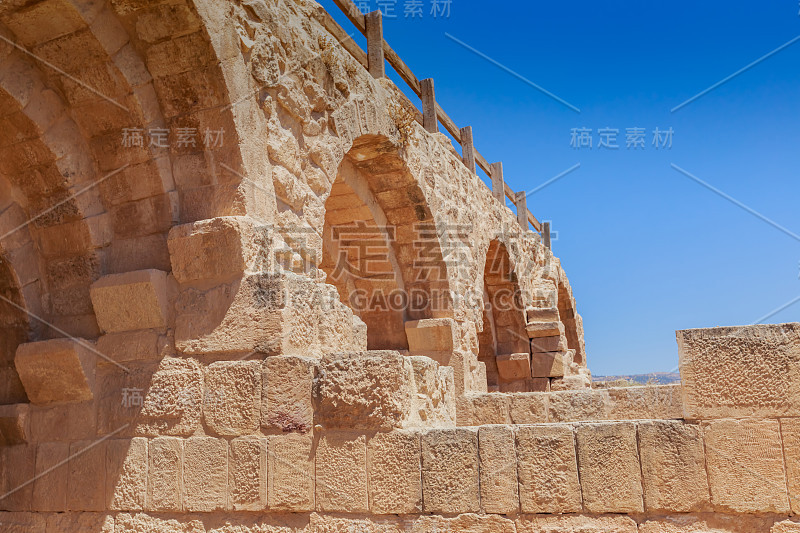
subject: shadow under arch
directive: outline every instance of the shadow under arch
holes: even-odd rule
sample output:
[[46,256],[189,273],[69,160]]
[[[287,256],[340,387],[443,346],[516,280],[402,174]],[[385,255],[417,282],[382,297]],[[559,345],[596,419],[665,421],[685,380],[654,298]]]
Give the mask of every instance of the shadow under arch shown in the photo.
[[513,354],[530,354],[530,346],[525,323],[525,311],[516,275],[506,246],[498,239],[494,239],[489,244],[486,256],[483,278],[483,329],[478,333],[479,349],[479,361],[486,363],[487,383],[490,391],[513,392],[528,391],[530,380],[530,371],[525,375],[503,373],[503,369],[498,366],[497,357]]
[[19,403],[27,403],[28,399],[15,367],[14,359],[17,347],[31,338],[30,321],[25,311],[26,306],[18,278],[11,264],[3,253],[0,257],[0,320],[0,405],[5,405]]
[[403,160],[400,148],[385,136],[369,134],[356,139],[340,164],[330,195],[325,203],[325,227],[323,233],[323,258],[321,266],[328,276],[328,282],[336,286],[340,297],[367,324],[368,349],[408,349],[404,321],[453,316],[447,269],[445,264],[435,223],[423,191]]

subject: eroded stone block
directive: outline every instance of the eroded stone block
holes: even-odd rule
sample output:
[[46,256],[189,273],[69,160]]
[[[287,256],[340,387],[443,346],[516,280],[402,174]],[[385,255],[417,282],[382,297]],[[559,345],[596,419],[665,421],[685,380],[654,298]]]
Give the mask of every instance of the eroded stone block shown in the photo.
[[277,435],[268,437],[268,508],[273,511],[304,512],[313,511],[315,507],[314,480],[314,457],[312,449],[312,436],[295,433],[284,435]]
[[172,437],[159,437],[150,440],[148,447],[148,472],[147,495],[147,511],[183,511],[183,440]]
[[519,393],[511,395],[510,406],[510,416],[512,424],[534,424],[547,422],[548,418],[548,407],[549,395],[542,392],[535,392],[531,393]]
[[146,507],[147,485],[147,468],[148,464],[147,439],[140,437],[130,439],[108,440],[106,455],[106,501],[110,510],[142,510]]
[[316,502],[319,511],[335,512],[366,513],[369,509],[367,486],[366,435],[346,432],[326,432],[320,438],[316,452]]
[[[163,359],[145,387],[139,392],[144,395],[142,407],[137,420],[136,432],[140,435],[154,436],[163,435],[191,435],[200,425],[202,408],[204,400],[204,385],[203,372],[199,363],[195,359],[167,357]],[[147,377],[146,370],[141,376]]]
[[482,426],[478,432],[479,442],[480,474],[481,506],[484,513],[505,514],[516,513],[519,509],[518,479],[517,472],[517,460],[515,450],[515,437],[511,426]]
[[636,440],[636,429],[633,423],[623,422],[621,423],[587,424],[578,426],[576,431],[579,469],[584,506],[587,511],[598,513],[632,513],[643,512],[643,499],[641,473]]
[[800,513],[800,419],[796,418],[785,418],[780,420],[780,427],[783,440],[783,447],[785,456],[787,483],[791,509],[793,513]]
[[78,441],[70,443],[69,452],[71,458],[66,466],[68,470],[67,487],[67,509],[74,511],[102,511],[106,509],[106,457],[107,441]]
[[262,437],[253,435],[236,438],[230,441],[229,485],[230,489],[230,501],[234,511],[260,511],[266,508],[267,462],[267,440]]
[[30,434],[29,413],[29,408],[28,404],[12,404],[0,406],[0,446],[8,446],[25,443],[28,439]]
[[375,514],[409,514],[422,512],[422,501],[421,468],[420,464],[421,450],[420,434],[412,431],[396,430],[388,433],[378,433],[369,440],[367,452],[368,453],[370,502],[370,513]]
[[279,430],[283,432],[296,431],[303,433],[311,430],[314,424],[313,385],[316,368],[314,359],[296,356],[272,356],[265,359],[263,363],[263,381],[261,419],[262,427]]
[[185,439],[183,454],[183,503],[185,511],[209,512],[227,509],[228,481],[228,446],[226,440],[210,437],[196,436]]
[[549,422],[567,422],[601,420],[609,419],[609,400],[607,392],[602,390],[576,390],[572,391],[554,391],[549,396]]
[[565,373],[565,365],[566,353],[561,351],[553,352],[544,352],[536,351],[531,354],[531,376],[535,378],[563,377]]
[[477,431],[462,428],[430,430],[422,435],[422,477],[425,511],[435,513],[453,513],[476,512],[480,511],[479,479],[478,436]]
[[85,401],[93,398],[92,390],[94,385],[96,356],[89,348],[90,342],[80,339],[55,339],[44,341],[20,344],[15,355],[15,364],[21,380],[31,403],[42,405]]
[[454,320],[447,318],[413,320],[405,323],[405,329],[408,340],[409,350],[413,353],[425,355],[429,352],[451,352],[459,347],[460,338],[458,326]]
[[519,426],[516,430],[516,446],[519,476],[519,493],[522,513],[565,513],[578,512],[582,509],[580,488],[573,430],[569,425],[539,425],[535,426]]
[[205,372],[206,399],[203,411],[204,420],[211,430],[220,435],[238,435],[254,433],[260,425],[261,413],[261,396],[262,386],[260,361],[219,361],[209,365]]
[[[69,444],[58,442],[38,443],[36,454],[36,472],[37,478],[33,481],[32,499],[32,509],[39,511],[51,511],[62,512],[67,510],[67,489],[68,468],[58,468],[59,464],[69,460]],[[10,465],[13,469],[17,465]],[[10,486],[7,490],[14,488]]]
[[560,516],[521,516],[516,521],[516,533],[539,533],[543,532],[552,533],[638,533],[637,523],[631,518],[626,516],[615,516],[611,515],[605,516],[564,515]]
[[149,269],[104,276],[91,285],[90,295],[99,327],[106,332],[115,332],[166,327],[168,318],[167,273],[159,270]]
[[497,355],[496,360],[499,375],[502,379],[510,381],[518,380],[528,378],[531,374],[530,353],[516,353],[514,354],[505,354]]

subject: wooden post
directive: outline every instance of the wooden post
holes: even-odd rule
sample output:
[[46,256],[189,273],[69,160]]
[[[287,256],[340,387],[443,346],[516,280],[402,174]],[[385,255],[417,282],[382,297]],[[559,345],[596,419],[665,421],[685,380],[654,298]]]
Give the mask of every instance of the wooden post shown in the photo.
[[385,66],[383,46],[382,14],[380,10],[376,10],[365,15],[368,56],[368,69],[371,75],[375,78],[381,78],[385,77]]
[[426,131],[433,133],[438,132],[438,121],[436,111],[436,104],[434,86],[434,82],[432,78],[428,78],[420,81],[423,115],[423,125]]
[[528,213],[526,197],[526,191],[521,191],[516,193],[515,194],[515,203],[517,211],[517,219],[519,223],[523,230],[527,230],[529,226],[528,225]]
[[504,205],[505,205],[505,189],[503,173],[503,167],[502,162],[491,163],[491,170],[492,192],[494,197]]
[[477,173],[476,166],[472,130],[471,126],[467,126],[460,129],[462,152],[462,158],[464,163],[471,172],[475,174]]
[[550,222],[543,222],[542,227],[542,236],[544,244],[547,249],[551,249],[551,226]]

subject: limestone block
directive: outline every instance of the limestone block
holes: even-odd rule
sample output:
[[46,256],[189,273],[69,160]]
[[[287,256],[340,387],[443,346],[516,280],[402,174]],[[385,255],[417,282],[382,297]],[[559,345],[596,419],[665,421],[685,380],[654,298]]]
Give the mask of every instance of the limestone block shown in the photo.
[[455,397],[453,369],[449,367],[440,367],[437,362],[427,356],[410,356],[414,377],[412,399],[412,425],[419,426],[450,427],[454,426],[456,417],[455,408]]
[[28,439],[30,435],[30,427],[29,404],[0,405],[0,446],[8,446],[25,443]]
[[610,402],[609,418],[616,420],[651,419],[679,419],[683,417],[683,408],[680,384],[613,388],[606,389]]
[[107,441],[92,440],[90,441],[77,441],[70,443],[69,452],[71,459],[66,465],[68,469],[67,486],[67,509],[74,511],[102,511],[106,509],[106,481],[105,474]]
[[499,375],[502,379],[510,381],[528,378],[531,374],[530,353],[516,353],[514,354],[505,354],[497,355],[496,360]]
[[413,377],[412,363],[398,352],[384,351],[371,351],[359,354],[340,354],[325,357],[321,362],[316,394],[316,411],[317,423],[329,428],[389,429],[406,426],[410,418],[412,403],[410,394]]
[[159,270],[149,269],[104,276],[91,285],[90,295],[99,327],[105,332],[116,332],[166,327],[168,319],[167,273]]
[[114,364],[111,361],[123,364],[134,361],[156,360],[160,355],[160,350],[166,342],[166,338],[159,335],[159,332],[153,329],[128,332],[109,333],[99,337],[96,346],[97,351],[103,354],[106,358],[98,357],[97,361],[98,365]]
[[521,516],[516,521],[516,533],[523,533],[638,533],[637,523],[629,517],[608,515],[604,516],[563,515],[561,516]]
[[210,437],[196,436],[185,439],[183,457],[183,503],[185,511],[208,512],[223,510],[228,508],[227,496],[228,492],[228,449],[227,440]]
[[563,324],[558,321],[548,321],[546,322],[528,322],[526,328],[529,338],[532,339],[543,337],[560,336],[565,335],[565,330]]
[[268,437],[268,481],[267,485],[268,495],[268,506],[271,511],[308,512],[315,509],[314,456],[312,449],[312,436],[295,433],[284,435],[277,435]]
[[[64,441],[93,439],[97,434],[98,404],[94,401],[44,406],[31,406],[29,413],[30,421],[30,440],[39,442],[48,441]],[[113,429],[120,430],[120,425]]]
[[638,423],[639,446],[642,468],[645,507],[648,512],[688,512],[704,510],[709,506],[709,491],[706,470],[701,427],[677,421],[658,420]]
[[492,392],[494,393],[471,393],[458,397],[456,401],[459,426],[477,426],[487,424],[511,424],[510,411],[510,403],[513,395]]
[[422,512],[421,455],[420,433],[406,430],[396,430],[388,433],[377,433],[368,442],[369,491],[370,511],[373,514],[410,514]]
[[480,512],[479,480],[478,436],[477,431],[461,428],[452,429],[430,430],[422,435],[422,476],[424,511],[435,513],[451,513]]
[[519,493],[522,513],[563,513],[580,512],[582,508],[578,469],[573,432],[569,425],[553,425],[519,426],[516,431],[516,446],[519,476]]
[[568,358],[566,352],[542,352],[536,351],[531,354],[531,376],[535,378],[548,377],[563,377],[565,373],[565,362]]
[[414,533],[441,532],[503,533],[516,531],[514,523],[511,519],[502,516],[470,513],[466,513],[453,517],[429,516],[420,516],[412,526],[410,530],[403,528],[402,523],[398,524],[398,531],[410,531]]
[[408,339],[409,350],[413,353],[425,355],[429,352],[450,352],[457,348],[460,342],[458,326],[454,320],[447,318],[437,318],[435,319],[425,319],[405,322],[406,335]]
[[367,484],[367,468],[366,435],[347,432],[325,432],[320,438],[316,451],[316,503],[318,511],[337,512],[364,513],[369,512]]
[[65,463],[69,460],[69,444],[60,442],[47,442],[38,444],[35,457],[36,466],[35,470],[37,478],[33,481],[32,500],[32,509],[39,511],[48,511],[63,512],[67,510],[67,490],[68,468],[59,468],[59,465]]
[[517,462],[515,450],[515,436],[511,426],[494,425],[481,427],[478,432],[479,442],[481,504],[484,513],[509,514],[519,512],[519,501],[517,467]]
[[555,352],[566,351],[568,348],[565,336],[561,335],[556,336],[540,337],[531,339],[530,344],[532,353],[539,352]]
[[643,511],[643,501],[641,471],[638,455],[635,424],[628,422],[621,423],[587,424],[578,426],[576,431],[578,455],[579,473],[585,510],[596,513],[610,512],[634,513]]
[[548,418],[548,409],[549,395],[541,392],[534,392],[530,393],[520,393],[511,395],[510,404],[510,416],[512,424],[534,424],[547,422]]
[[247,270],[256,271],[268,266],[268,258],[260,254],[267,254],[269,239],[265,229],[259,229],[257,222],[247,217],[235,217],[231,216],[210,219],[172,227],[169,233],[168,244],[173,274],[179,283],[185,283],[231,279]]
[[240,437],[230,441],[229,485],[230,489],[229,498],[234,511],[263,511],[266,506],[267,458],[267,442],[265,438],[253,435]]
[[142,510],[146,507],[147,484],[147,466],[148,462],[147,439],[140,437],[130,439],[109,439],[106,451],[106,501],[110,510]]
[[262,427],[279,430],[283,432],[294,431],[306,432],[312,429],[314,423],[313,388],[316,369],[315,361],[309,358],[296,356],[272,356],[265,359],[263,363],[263,379],[261,418]]
[[6,447],[0,447],[0,486],[5,494],[9,494],[4,498],[0,500],[0,510],[13,511],[31,511],[34,484],[29,482],[35,475],[35,469],[36,445],[18,445]]
[[787,485],[792,513],[800,514],[800,419],[796,418],[785,418],[780,420],[780,428],[783,440],[783,447],[785,455],[785,461],[787,480]]
[[733,417],[769,417],[794,416],[800,409],[800,323],[684,330],[676,332],[680,355],[681,379],[685,413],[687,418],[702,419]]
[[705,514],[691,515],[683,514],[647,519],[640,524],[639,533],[750,533],[757,532],[788,533],[795,530],[770,529],[773,522],[773,518],[758,517],[743,515],[727,515],[716,513],[714,514]]
[[200,425],[202,408],[204,400],[204,387],[203,372],[199,363],[195,359],[167,357],[162,360],[143,393],[144,397],[136,428],[137,434],[150,436],[167,435],[191,435]]
[[28,397],[33,404],[46,405],[57,403],[79,402],[92,399],[95,376],[95,355],[89,348],[90,342],[80,339],[54,339],[45,341],[20,344],[15,355],[15,365]]
[[604,420],[608,419],[609,413],[609,404],[608,393],[603,390],[573,390],[552,392],[549,396],[549,422],[568,422],[581,421]]
[[526,309],[527,322],[559,322],[561,319],[559,314],[559,310],[555,307],[541,308],[534,308],[530,307]]
[[47,528],[47,515],[42,513],[20,512],[8,512],[0,514],[0,526],[4,532],[13,533],[25,533],[43,531],[52,531]]
[[744,513],[787,513],[789,509],[784,461],[779,424],[778,420],[764,419],[732,420],[728,419],[705,423],[703,429],[708,475],[713,506],[729,511]]
[[183,511],[182,497],[183,493],[183,440],[175,437],[158,437],[149,441],[148,452],[147,511]]
[[119,513],[115,518],[114,529],[114,533],[205,533],[205,528],[200,516],[196,515],[185,515],[173,518],[154,516],[143,513]]
[[46,528],[40,531],[64,533],[81,533],[85,532],[108,533],[114,533],[114,516],[103,513],[57,513],[46,515]]
[[205,376],[206,397],[203,413],[205,422],[212,431],[220,435],[238,435],[254,433],[260,426],[262,381],[260,361],[219,361],[209,365],[206,369]]
[[789,520],[785,520],[780,522],[776,522],[770,530],[770,533],[796,533],[800,532],[800,522]]

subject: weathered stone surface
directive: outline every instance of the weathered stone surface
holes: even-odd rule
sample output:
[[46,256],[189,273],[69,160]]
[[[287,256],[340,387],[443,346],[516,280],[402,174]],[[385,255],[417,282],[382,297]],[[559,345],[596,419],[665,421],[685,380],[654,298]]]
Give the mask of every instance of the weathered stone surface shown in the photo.
[[775,523],[771,529],[770,528],[770,533],[795,533],[800,532],[800,522],[789,520],[785,520],[780,522]]
[[800,373],[800,323],[762,325],[685,330],[677,332],[685,413],[687,418],[704,419],[732,417],[769,417],[790,416],[800,411],[800,390],[797,386],[797,377]]
[[114,362],[123,363],[134,361],[156,360],[160,354],[160,350],[166,342],[166,338],[159,335],[159,332],[153,329],[128,332],[109,333],[99,337],[96,346],[97,351],[103,354],[106,358],[98,357],[97,361],[98,365],[110,364]]
[[148,452],[147,447],[148,440],[144,438],[138,438],[118,440],[114,439],[108,441],[106,453],[106,501],[110,510],[142,510],[146,508]]
[[534,424],[547,422],[548,418],[548,411],[549,395],[545,393],[535,392],[530,393],[519,393],[511,395],[510,406],[510,416],[512,424]]
[[731,512],[750,513],[787,513],[789,509],[785,467],[778,420],[721,420],[704,423],[703,428],[708,475],[712,501],[715,507]]
[[694,425],[686,424],[680,421],[651,421],[639,423],[637,427],[638,431],[645,504],[647,512],[690,512],[707,509],[709,502],[709,494],[701,427]]
[[453,368],[447,367],[442,367],[434,360],[425,356],[410,356],[414,376],[412,398],[412,414],[408,426],[422,426],[453,427],[456,422],[456,408],[454,378]]
[[149,441],[148,447],[147,511],[183,511],[183,440],[173,437],[158,437]]
[[205,372],[205,399],[203,413],[204,421],[212,431],[220,435],[233,436],[254,433],[260,426],[262,381],[261,361],[219,361],[209,365]]
[[800,514],[800,419],[796,418],[784,418],[780,420],[780,428],[783,441],[783,448],[785,456],[785,463],[787,479],[787,486],[791,509],[793,513]]
[[106,456],[107,442],[90,441],[77,441],[70,443],[69,452],[71,458],[67,464],[68,471],[67,486],[67,509],[74,511],[102,511],[106,509]]
[[734,515],[712,514],[689,515],[684,514],[648,519],[642,522],[639,527],[639,533],[743,533],[777,531],[769,528],[774,520],[767,518],[752,517],[744,515]]
[[513,514],[519,510],[519,501],[517,467],[517,460],[515,450],[515,436],[511,426],[498,426],[482,426],[478,431],[479,443],[481,507],[484,513]]
[[[33,481],[32,500],[31,508],[40,511],[58,511],[62,512],[67,510],[67,488],[68,470],[58,466],[69,459],[69,443],[51,442],[38,444],[36,452],[36,466],[35,470],[37,478]],[[6,490],[10,490],[16,487],[10,487]]]
[[167,327],[168,316],[167,273],[159,270],[149,269],[105,276],[92,284],[90,294],[98,324],[103,332],[115,332]]
[[451,352],[459,346],[459,329],[454,320],[445,318],[438,318],[408,321],[404,324],[410,352],[422,355],[427,355],[431,352]]
[[562,391],[552,392],[549,396],[548,412],[550,422],[568,422],[602,420],[608,419],[609,413],[609,400],[608,393],[603,390],[577,390],[575,391]]
[[269,510],[276,511],[300,512],[313,511],[315,507],[314,458],[311,435],[292,434],[272,436],[268,438],[268,478],[267,489]]
[[533,352],[531,355],[531,376],[535,378],[563,377],[565,373],[565,362],[566,356],[565,352],[557,351],[552,352]]
[[0,406],[0,446],[8,446],[26,443],[30,434],[30,423],[29,408],[28,404],[13,404]]
[[319,511],[365,513],[369,511],[368,493],[366,435],[347,432],[326,432],[320,437],[316,451],[316,504]]
[[328,428],[388,429],[406,426],[410,418],[412,403],[410,394],[413,372],[411,362],[397,352],[374,351],[361,354],[344,354],[327,357],[320,363],[320,375],[316,392],[316,422]]
[[510,412],[510,403],[513,395],[498,393],[471,393],[457,398],[456,403],[459,426],[475,426],[487,424],[507,424],[511,423]]
[[638,533],[637,523],[629,517],[608,515],[596,517],[580,515],[565,515],[561,516],[522,516],[516,520],[516,533]]
[[172,518],[153,516],[143,513],[130,514],[128,513],[119,513],[115,519],[114,532],[131,533],[138,533],[142,532],[153,533],[203,533],[205,529],[203,522],[198,515],[185,515],[178,518]]
[[226,440],[209,437],[195,436],[185,440],[183,455],[183,502],[185,511],[210,512],[228,509],[228,445]]
[[377,433],[368,441],[369,492],[370,510],[371,514],[408,514],[422,512],[421,453],[420,433],[407,430],[396,430],[388,433]]
[[680,384],[650,386],[611,388],[606,389],[610,404],[608,418],[618,420],[649,419],[679,419],[683,417],[683,409]]
[[515,354],[508,354],[498,355],[496,359],[499,374],[502,379],[511,381],[528,378],[531,374],[530,354],[526,353],[517,353]]
[[253,435],[240,437],[230,441],[229,484],[229,499],[234,511],[260,511],[266,508],[267,460],[267,440],[262,437]]
[[31,403],[42,405],[71,402],[78,402],[92,399],[95,376],[95,355],[90,349],[90,342],[80,339],[55,339],[51,340],[20,344],[16,351],[15,364],[21,380]]
[[313,428],[314,420],[313,395],[313,383],[317,367],[313,359],[295,356],[274,356],[265,358],[263,365],[263,381],[261,417],[261,426],[285,432],[292,431],[307,432]]
[[587,424],[578,426],[576,431],[579,469],[584,506],[587,511],[595,513],[611,512],[624,513],[632,513],[643,512],[643,499],[641,473],[636,440],[636,428],[633,423],[623,422],[619,423]]
[[519,479],[519,494],[522,513],[562,513],[579,512],[582,508],[580,488],[573,430],[569,425],[519,426],[516,430],[516,445]]
[[168,435],[190,436],[200,425],[202,408],[204,400],[204,385],[203,372],[199,363],[195,359],[166,357],[162,360],[149,382],[144,382],[145,389],[138,390],[144,397],[136,428],[137,434],[149,436]]
[[422,435],[422,479],[425,511],[435,513],[449,513],[476,512],[480,511],[479,479],[478,436],[477,431],[460,428],[451,429],[430,430]]

